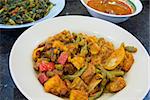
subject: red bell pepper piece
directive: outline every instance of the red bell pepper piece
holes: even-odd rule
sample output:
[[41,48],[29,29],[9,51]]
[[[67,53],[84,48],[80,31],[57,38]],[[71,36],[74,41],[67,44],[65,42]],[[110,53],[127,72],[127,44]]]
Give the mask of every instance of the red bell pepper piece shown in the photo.
[[65,64],[68,58],[68,53],[66,52],[62,52],[59,57],[58,59],[58,63],[62,64],[63,66]]
[[54,68],[55,64],[53,62],[41,61],[38,66],[40,71],[41,71],[41,72],[50,70],[51,72]]
[[48,79],[48,77],[44,74],[46,73],[40,73],[38,76],[38,78],[41,84],[44,84]]

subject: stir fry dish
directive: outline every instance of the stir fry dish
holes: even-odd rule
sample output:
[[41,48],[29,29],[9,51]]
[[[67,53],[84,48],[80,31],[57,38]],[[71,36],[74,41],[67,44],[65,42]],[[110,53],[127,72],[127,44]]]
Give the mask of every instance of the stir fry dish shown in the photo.
[[45,91],[64,98],[68,98],[71,100],[94,100],[100,97],[104,93],[115,93],[123,89],[127,85],[124,76],[131,68],[132,64],[134,63],[134,59],[133,55],[138,49],[132,46],[126,46],[123,42],[117,50],[112,43],[108,41],[103,38],[100,38],[93,36],[88,35],[84,33],[72,33],[67,30],[65,30],[55,35],[50,37],[45,41],[38,45],[38,47],[34,50],[32,55],[34,66],[35,71],[38,79],[43,86]]
[[23,24],[33,22],[42,18],[48,14],[53,7],[55,5],[53,4],[48,0],[0,0],[0,24],[14,25],[19,24]]

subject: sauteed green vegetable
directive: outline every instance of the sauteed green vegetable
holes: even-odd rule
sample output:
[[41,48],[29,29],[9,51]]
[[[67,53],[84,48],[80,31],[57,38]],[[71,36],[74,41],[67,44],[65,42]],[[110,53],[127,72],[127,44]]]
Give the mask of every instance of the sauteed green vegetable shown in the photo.
[[0,24],[6,24],[10,25],[23,24],[33,22],[42,18],[47,15],[54,5],[55,4],[53,4],[48,0],[0,0]]
[[130,69],[134,61],[133,54],[138,50],[132,46],[126,46],[123,42],[118,49],[114,48],[113,44],[103,38],[100,38],[82,33],[76,34],[66,30],[49,38],[45,42],[41,43],[33,52],[32,56],[34,63],[34,69],[36,70],[38,79],[44,87],[45,91],[61,97],[69,98],[71,100],[94,100],[100,97],[103,93],[107,92],[111,93],[115,93],[123,89],[127,85],[124,76]]

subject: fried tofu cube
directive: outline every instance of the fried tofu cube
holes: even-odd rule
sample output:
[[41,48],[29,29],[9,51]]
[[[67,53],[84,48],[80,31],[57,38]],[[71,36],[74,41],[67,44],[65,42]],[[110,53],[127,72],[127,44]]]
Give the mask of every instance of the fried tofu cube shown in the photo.
[[95,73],[95,66],[93,64],[89,63],[88,66],[88,67],[84,73],[83,73],[81,77],[87,85],[88,83],[89,85],[90,80],[91,80]]
[[123,45],[123,43],[119,48],[114,51],[107,60],[105,65],[104,68],[108,70],[114,70],[123,60],[125,56],[125,51]]
[[73,89],[82,90],[86,91],[87,86],[84,82],[80,77],[76,77],[73,81],[71,85],[72,90]]
[[87,39],[88,42],[92,42],[93,43],[98,42],[98,38],[97,40],[96,36],[88,36]]
[[121,90],[126,86],[126,82],[125,82],[124,78],[120,77],[116,77],[113,81],[109,83],[106,87],[109,91],[113,93],[117,92]]
[[100,48],[97,43],[93,43],[90,47],[90,50],[91,54],[98,54],[100,50]]
[[85,59],[82,57],[77,56],[72,59],[71,60],[71,61],[73,64],[78,70],[83,67],[85,63]]
[[55,42],[54,40],[52,47],[59,48],[62,50],[67,51],[67,47],[65,46],[63,42],[56,40]]
[[122,70],[126,71],[127,73],[129,71],[134,62],[134,58],[132,54],[128,52],[126,52],[125,57],[123,63]]
[[78,90],[71,90],[70,97],[70,99],[68,100],[88,100],[88,96],[86,92]]
[[44,88],[46,92],[50,92],[56,95],[65,95],[68,90],[67,86],[66,86],[64,81],[62,81],[60,77],[57,75],[54,76],[45,82],[44,87]]

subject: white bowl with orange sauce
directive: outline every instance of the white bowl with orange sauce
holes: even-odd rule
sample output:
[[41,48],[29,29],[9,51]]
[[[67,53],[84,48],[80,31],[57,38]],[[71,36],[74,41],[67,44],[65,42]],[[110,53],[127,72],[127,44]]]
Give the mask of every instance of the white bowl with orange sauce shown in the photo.
[[[141,1],[139,0],[80,0],[81,2],[86,8],[91,15],[95,17],[109,21],[114,23],[118,23],[123,22],[127,20],[128,20],[128,18],[136,15],[140,13],[141,12],[143,7]],[[105,4],[105,7],[104,4],[105,3],[107,3],[109,4]],[[116,10],[120,9],[119,10],[119,11]],[[99,4],[102,3],[103,3],[103,4]],[[113,1],[115,2],[112,2]],[[112,5],[114,6],[111,6]]]

